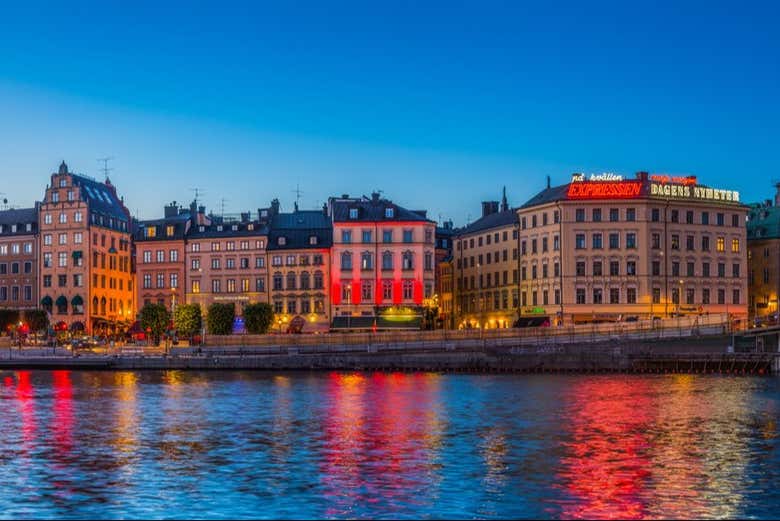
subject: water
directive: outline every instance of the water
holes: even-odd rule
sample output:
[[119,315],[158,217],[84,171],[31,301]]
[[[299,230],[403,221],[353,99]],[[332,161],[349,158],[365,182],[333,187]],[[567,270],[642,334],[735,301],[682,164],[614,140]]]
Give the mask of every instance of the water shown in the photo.
[[71,518],[411,518],[540,518],[774,517],[780,505],[780,447],[777,424],[780,408],[780,379],[697,376],[481,376],[418,374],[260,373],[238,372],[40,372],[0,372],[0,517]]

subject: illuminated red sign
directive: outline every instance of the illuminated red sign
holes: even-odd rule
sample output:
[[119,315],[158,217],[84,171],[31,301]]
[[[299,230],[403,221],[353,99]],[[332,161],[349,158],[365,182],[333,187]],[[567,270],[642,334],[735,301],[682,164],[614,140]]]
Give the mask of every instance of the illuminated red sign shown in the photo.
[[622,182],[576,182],[569,185],[567,196],[570,199],[616,199],[635,198],[639,196],[641,191],[642,185],[642,181],[624,181]]
[[697,181],[696,176],[672,176],[664,174],[655,174],[650,176],[650,180],[663,184],[667,184],[671,183],[684,185],[687,186],[692,186],[696,185]]

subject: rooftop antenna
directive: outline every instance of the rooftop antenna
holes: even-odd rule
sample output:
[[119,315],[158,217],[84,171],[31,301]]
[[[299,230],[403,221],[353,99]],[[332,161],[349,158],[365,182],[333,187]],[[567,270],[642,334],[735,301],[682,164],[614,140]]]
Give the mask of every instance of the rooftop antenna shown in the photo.
[[96,161],[103,162],[103,167],[99,170],[104,174],[105,180],[109,180],[108,176],[110,171],[115,170],[113,169],[115,168],[107,166],[109,161],[114,159],[113,155],[108,157],[100,158],[96,159],[98,160]]
[[201,189],[196,187],[197,188],[190,188],[189,190],[193,192],[194,192],[194,199],[197,206],[197,204],[200,196],[202,196],[206,193]]
[[300,200],[301,195],[304,193],[300,188],[298,183],[296,183],[296,189],[292,192],[296,195],[295,206],[295,207],[297,211],[298,207]]
[[223,197],[220,200],[221,218],[222,217],[224,218],[225,203],[229,200]]

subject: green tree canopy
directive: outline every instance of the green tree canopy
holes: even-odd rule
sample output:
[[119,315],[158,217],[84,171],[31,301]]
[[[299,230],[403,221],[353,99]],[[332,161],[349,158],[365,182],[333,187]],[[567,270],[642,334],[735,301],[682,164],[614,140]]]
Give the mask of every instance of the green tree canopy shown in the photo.
[[164,305],[151,303],[146,305],[141,309],[140,316],[140,320],[141,326],[145,331],[150,329],[156,343],[158,343],[161,336],[166,330],[170,322],[170,314]]
[[198,333],[202,326],[202,318],[200,304],[185,304],[177,306],[174,312],[174,325],[177,330],[179,335],[190,337]]
[[252,334],[263,334],[267,333],[273,322],[274,314],[272,306],[267,303],[248,304],[244,309],[243,314],[245,326],[248,332]]
[[233,303],[213,303],[208,308],[206,320],[208,332],[214,335],[228,335],[232,334],[235,311],[235,307]]
[[14,309],[0,309],[0,329],[4,332],[9,332],[9,326],[16,326],[18,323],[20,318],[20,314],[18,310]]
[[23,320],[28,324],[31,332],[38,332],[47,330],[49,323],[48,314],[43,310],[39,309],[25,310]]

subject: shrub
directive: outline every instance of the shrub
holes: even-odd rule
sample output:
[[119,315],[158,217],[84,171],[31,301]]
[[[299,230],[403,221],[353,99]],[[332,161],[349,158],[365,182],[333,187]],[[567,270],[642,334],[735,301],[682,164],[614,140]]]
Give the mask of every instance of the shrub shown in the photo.
[[140,316],[140,323],[145,332],[150,329],[155,343],[159,343],[161,335],[166,331],[170,322],[170,314],[164,305],[151,303],[146,305],[141,309]]
[[247,330],[250,334],[263,334],[267,333],[273,322],[274,314],[272,306],[267,303],[248,304],[244,309],[243,314],[245,326]]
[[202,318],[200,305],[196,304],[184,304],[176,307],[173,318],[175,327],[179,335],[190,337],[201,331],[202,323]]
[[213,303],[208,308],[206,320],[209,333],[215,335],[228,335],[232,334],[235,311],[235,307],[233,303]]

